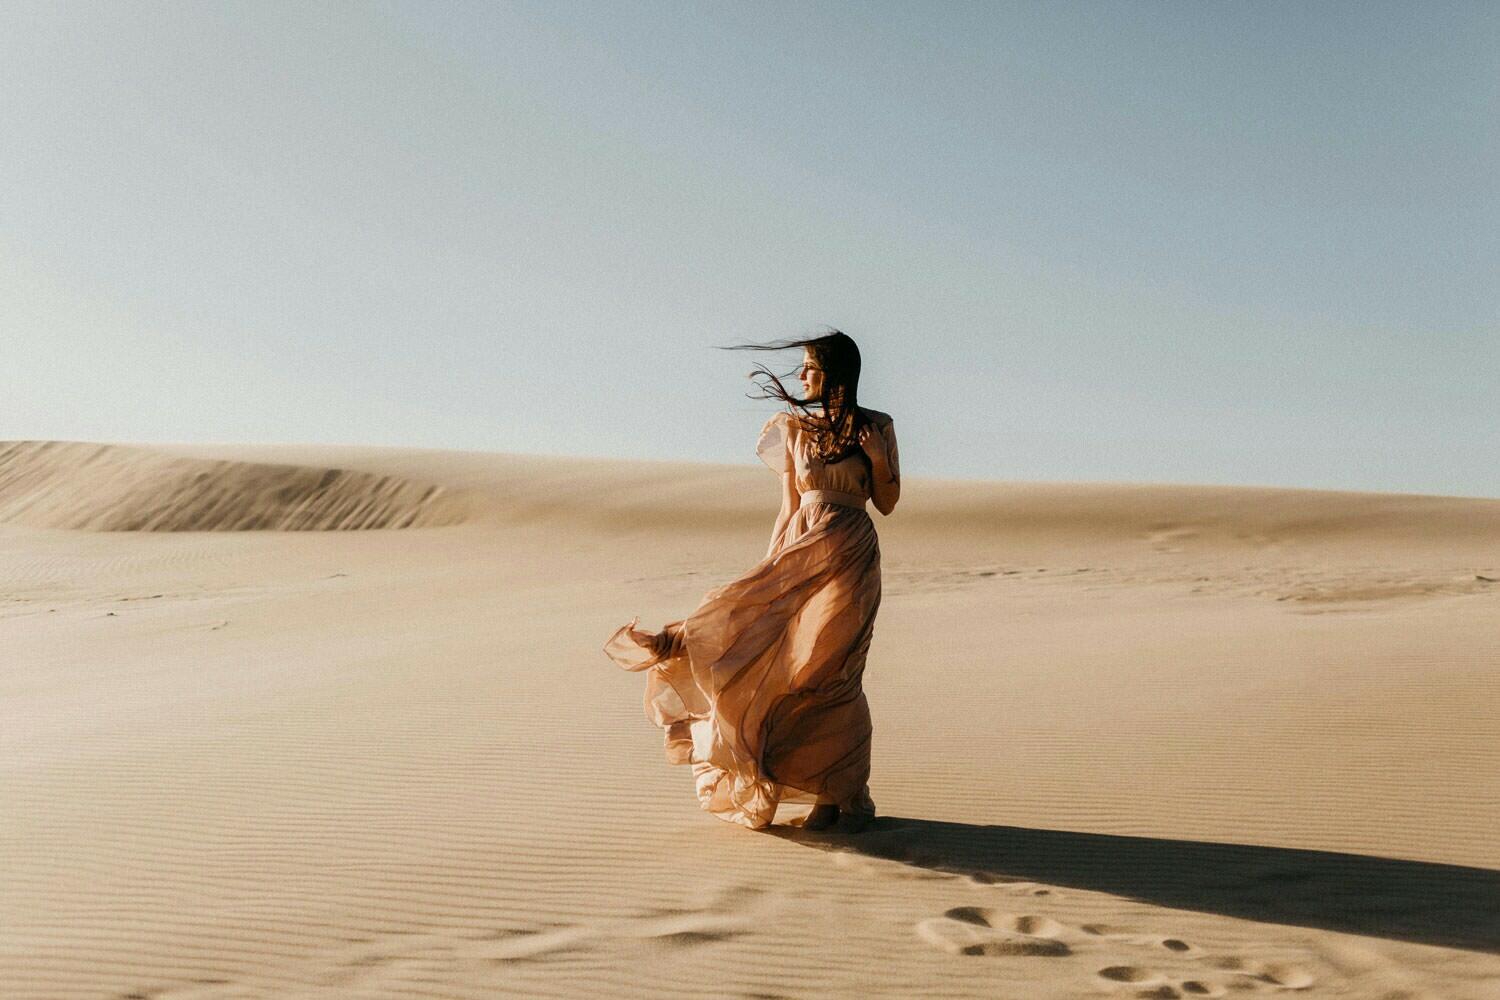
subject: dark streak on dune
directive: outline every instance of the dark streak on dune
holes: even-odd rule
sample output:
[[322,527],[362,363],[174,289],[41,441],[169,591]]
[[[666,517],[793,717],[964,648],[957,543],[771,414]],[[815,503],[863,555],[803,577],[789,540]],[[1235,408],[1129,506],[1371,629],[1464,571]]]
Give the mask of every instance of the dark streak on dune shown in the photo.
[[40,527],[109,531],[355,530],[450,525],[467,521],[468,505],[460,491],[386,475],[332,468],[181,457],[132,446],[56,441],[0,442],[0,521]]

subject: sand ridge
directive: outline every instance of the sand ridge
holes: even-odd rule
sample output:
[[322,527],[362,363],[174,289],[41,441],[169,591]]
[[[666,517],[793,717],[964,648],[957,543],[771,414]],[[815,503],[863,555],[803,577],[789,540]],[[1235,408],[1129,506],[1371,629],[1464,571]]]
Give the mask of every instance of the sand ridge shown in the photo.
[[311,466],[178,458],[147,448],[77,442],[25,441],[0,443],[0,521],[42,527],[111,531],[354,530],[459,524],[465,519],[465,507],[441,487],[397,477]]

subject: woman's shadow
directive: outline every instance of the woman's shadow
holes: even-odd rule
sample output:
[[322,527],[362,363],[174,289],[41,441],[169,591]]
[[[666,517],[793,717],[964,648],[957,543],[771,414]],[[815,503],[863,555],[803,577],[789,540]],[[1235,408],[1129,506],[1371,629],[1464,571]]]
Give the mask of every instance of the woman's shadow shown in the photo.
[[1500,872],[1488,869],[1320,851],[967,824],[883,816],[859,835],[804,831],[797,827],[773,826],[765,831],[808,847],[830,851],[848,851],[989,882],[1023,880],[1109,893],[1163,906],[1490,953],[1500,953]]

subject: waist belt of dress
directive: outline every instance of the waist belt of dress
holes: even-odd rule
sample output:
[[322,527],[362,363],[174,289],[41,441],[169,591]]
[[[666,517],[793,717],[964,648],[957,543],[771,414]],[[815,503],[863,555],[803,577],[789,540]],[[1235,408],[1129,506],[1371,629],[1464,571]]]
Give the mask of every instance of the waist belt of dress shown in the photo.
[[816,502],[830,503],[860,509],[864,509],[866,498],[860,495],[829,490],[808,490],[801,493],[800,497],[799,506],[804,506]]

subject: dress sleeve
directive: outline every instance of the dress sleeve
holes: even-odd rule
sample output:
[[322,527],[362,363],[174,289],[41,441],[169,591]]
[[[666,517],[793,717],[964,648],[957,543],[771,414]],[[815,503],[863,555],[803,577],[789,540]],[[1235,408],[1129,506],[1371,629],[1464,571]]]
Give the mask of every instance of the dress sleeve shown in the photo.
[[780,473],[792,472],[793,466],[790,454],[787,421],[788,414],[779,411],[767,420],[758,438],[755,449],[760,458],[774,471]]

